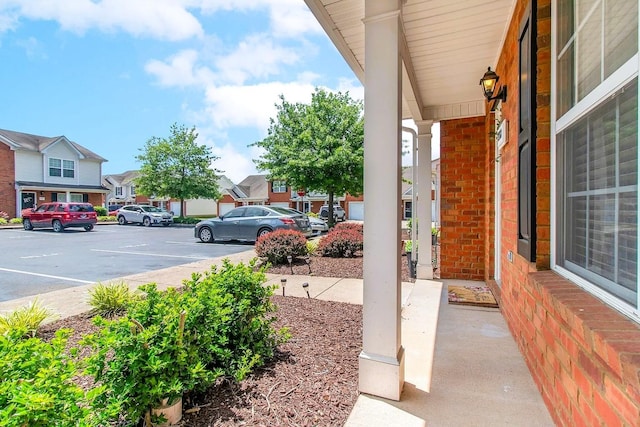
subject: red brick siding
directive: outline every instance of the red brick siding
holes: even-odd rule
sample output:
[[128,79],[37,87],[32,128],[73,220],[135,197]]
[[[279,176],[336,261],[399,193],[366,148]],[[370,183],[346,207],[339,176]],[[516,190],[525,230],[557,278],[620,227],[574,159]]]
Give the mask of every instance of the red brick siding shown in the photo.
[[0,143],[0,211],[6,212],[11,219],[17,216],[16,209],[15,171],[15,162],[14,153],[5,143]]
[[268,182],[268,204],[273,203],[278,203],[287,202],[291,207],[291,189],[288,185],[286,188],[286,191],[282,193],[275,193],[271,190],[273,190],[272,182]]
[[486,128],[485,117],[441,121],[441,234],[440,238],[441,250],[441,277],[474,280],[484,280],[485,276],[485,192],[485,160]]
[[[502,312],[528,365],[555,422],[562,426],[586,425],[636,426],[640,419],[640,327],[577,286],[548,270],[550,263],[550,206],[551,202],[550,185],[550,91],[551,83],[550,58],[551,28],[550,0],[539,0],[537,4],[536,137],[536,262],[529,263],[517,254],[517,202],[518,56],[518,30],[528,2],[517,2],[496,71],[502,83],[509,86],[509,98],[503,105],[503,115],[509,122],[509,141],[501,152],[502,193],[500,197],[502,214],[501,221],[501,285],[499,297]],[[491,156],[487,156],[486,175],[492,171]],[[513,262],[507,261],[507,251],[513,252]],[[490,222],[484,226],[487,234],[491,233]],[[488,270],[492,262],[489,256],[485,256]],[[490,189],[485,188],[483,194],[489,199]],[[443,261],[447,255],[443,247]],[[492,206],[487,200],[487,211]],[[491,177],[484,179],[490,185]]]

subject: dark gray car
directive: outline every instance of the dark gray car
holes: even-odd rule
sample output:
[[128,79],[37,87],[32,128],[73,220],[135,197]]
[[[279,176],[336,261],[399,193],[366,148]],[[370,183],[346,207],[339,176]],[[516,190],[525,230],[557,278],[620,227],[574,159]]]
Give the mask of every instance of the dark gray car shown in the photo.
[[312,232],[307,215],[297,214],[286,208],[271,206],[245,206],[233,209],[221,217],[204,220],[195,225],[195,237],[206,243],[210,243],[216,240],[227,240],[256,241],[260,236],[279,229],[287,229],[300,231],[306,236],[310,236]]

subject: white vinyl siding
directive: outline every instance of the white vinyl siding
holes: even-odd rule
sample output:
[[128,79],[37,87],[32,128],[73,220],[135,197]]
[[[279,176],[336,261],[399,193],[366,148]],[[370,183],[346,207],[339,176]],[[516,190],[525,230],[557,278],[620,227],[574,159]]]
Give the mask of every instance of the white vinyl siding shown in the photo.
[[554,210],[555,221],[554,242],[554,268],[623,312],[638,319],[638,143],[638,0],[560,0],[555,5],[555,61],[552,92],[555,96],[555,110],[554,167],[556,172]]

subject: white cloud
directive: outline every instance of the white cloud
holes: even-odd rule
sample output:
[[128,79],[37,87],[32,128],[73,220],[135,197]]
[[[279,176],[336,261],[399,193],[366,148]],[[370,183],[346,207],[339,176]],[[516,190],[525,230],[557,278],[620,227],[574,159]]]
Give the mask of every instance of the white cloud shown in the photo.
[[217,128],[223,128],[235,126],[246,127],[254,127],[266,132],[269,124],[269,119],[276,116],[275,104],[280,102],[278,97],[281,93],[288,102],[310,102],[314,86],[308,83],[293,82],[289,83],[277,82],[269,82],[256,85],[209,87],[206,92],[206,109],[209,120],[213,122]]
[[293,49],[280,45],[276,45],[271,38],[263,34],[254,34],[241,41],[234,52],[217,60],[216,65],[219,71],[218,73],[221,81],[228,82],[235,84],[241,84],[250,78],[266,78],[280,73],[282,65],[292,65],[300,60],[298,53]]
[[[221,174],[225,175],[233,182],[237,184],[250,175],[257,174],[258,172],[252,159],[259,157],[259,153],[250,151],[240,152],[230,143],[220,147],[214,145],[211,152],[220,158],[212,164],[221,171]],[[255,147],[253,147],[255,152]]]
[[158,60],[152,60],[145,64],[145,71],[157,77],[160,85],[167,86],[174,86],[183,87],[195,85],[201,85],[205,86],[213,81],[213,73],[206,67],[197,66],[199,54],[196,50],[189,49],[181,51],[171,57],[165,62]]
[[100,1],[82,0],[66,0],[62,1],[40,0],[22,0],[10,2],[0,7],[0,13],[5,17],[18,13],[23,17],[36,20],[56,20],[64,30],[82,34],[94,27],[106,32],[123,31],[134,35],[174,41],[203,36],[204,32],[198,20],[177,0],[104,0]]

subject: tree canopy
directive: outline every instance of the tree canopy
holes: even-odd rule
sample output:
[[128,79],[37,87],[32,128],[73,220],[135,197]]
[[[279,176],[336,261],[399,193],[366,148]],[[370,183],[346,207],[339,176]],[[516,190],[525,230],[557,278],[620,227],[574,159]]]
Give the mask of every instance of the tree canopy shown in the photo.
[[[276,104],[277,118],[271,118],[267,137],[253,145],[264,148],[265,152],[255,163],[259,169],[268,171],[271,179],[285,180],[293,188],[326,193],[329,197],[329,206],[332,211],[334,195],[344,194],[359,195],[363,190],[364,143],[364,122],[362,102],[351,99],[347,93],[333,93],[316,87],[310,104],[290,103],[281,95],[280,104]],[[333,221],[333,212],[330,211],[329,221]]]
[[216,199],[220,198],[217,170],[211,167],[211,163],[218,158],[212,154],[209,146],[196,144],[197,135],[194,127],[188,129],[183,125],[173,124],[170,129],[171,135],[167,138],[151,137],[139,151],[143,152],[135,158],[141,163],[140,174],[136,181],[136,190],[139,194],[162,196],[181,200],[181,215],[184,211],[184,200],[194,198],[205,198]]

